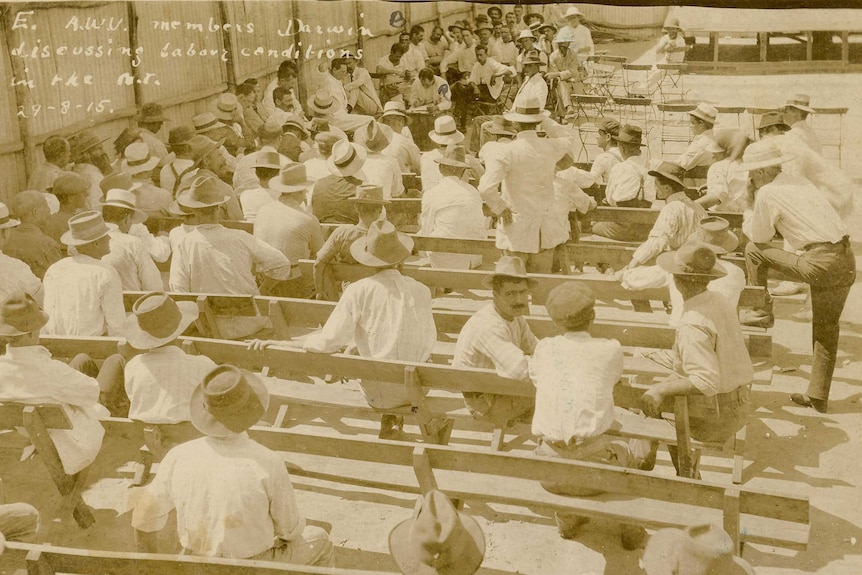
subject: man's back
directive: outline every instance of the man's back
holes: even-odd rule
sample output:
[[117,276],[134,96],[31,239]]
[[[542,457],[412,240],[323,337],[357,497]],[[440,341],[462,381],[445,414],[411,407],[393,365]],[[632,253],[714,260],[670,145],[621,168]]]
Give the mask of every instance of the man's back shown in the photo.
[[122,297],[122,282],[116,271],[107,264],[88,256],[78,255],[62,259],[54,264],[47,270],[44,280],[45,299],[44,310],[50,317],[44,331],[55,335],[92,336],[117,336],[121,334],[125,313]]
[[320,225],[316,218],[300,210],[285,205],[278,200],[266,205],[265,209],[261,210],[256,217],[254,227],[254,237],[272,246],[285,254],[292,263],[297,263],[302,259],[307,259],[323,244],[323,237]]
[[321,223],[350,223],[355,224],[359,221],[354,206],[346,200],[355,196],[356,188],[362,181],[354,177],[344,178],[339,176],[331,175],[317,181],[313,187],[312,202],[313,213]]
[[158,291],[164,288],[160,273],[145,247],[141,239],[116,229],[110,232],[111,239],[110,253],[104,256],[101,261],[113,267],[121,278],[123,290],[142,291]]
[[28,264],[35,276],[43,278],[47,268],[62,257],[60,246],[55,240],[48,236],[38,227],[32,224],[21,223],[21,225],[8,231],[7,241],[3,247],[3,252],[10,256],[21,260]]

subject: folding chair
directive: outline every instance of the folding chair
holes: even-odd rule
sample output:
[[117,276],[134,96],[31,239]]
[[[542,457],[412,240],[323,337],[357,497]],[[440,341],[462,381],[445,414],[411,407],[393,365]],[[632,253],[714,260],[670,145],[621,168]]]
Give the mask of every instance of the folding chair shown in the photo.
[[628,97],[652,97],[652,91],[649,87],[649,76],[652,70],[652,65],[622,63],[623,76],[623,80],[625,92]]
[[687,68],[687,64],[683,63],[674,63],[670,64],[657,64],[656,68],[661,71],[661,78],[658,85],[660,96],[662,102],[679,101],[684,101],[686,93],[684,86],[684,78]]
[[582,154],[590,161],[590,156],[587,148],[587,144],[597,148],[596,138],[595,135],[598,131],[595,121],[604,116],[605,109],[608,104],[608,99],[604,96],[580,94],[571,94],[572,103],[576,109],[576,117],[574,120],[574,124],[577,128],[582,147],[577,159],[579,162]]
[[810,115],[808,120],[814,129],[819,139],[823,153],[823,157],[828,160],[835,162],[838,167],[841,167],[842,155],[843,121],[845,115],[848,111],[848,108],[815,108],[815,113]]
[[689,112],[697,107],[695,103],[673,104],[658,103],[656,106],[661,115],[660,126],[661,131],[660,138],[660,152],[662,159],[672,159],[684,151],[693,138],[690,125]]
[[620,125],[629,124],[641,127],[643,134],[644,142],[647,144],[644,149],[649,162],[649,135],[654,123],[654,119],[653,104],[651,99],[646,97],[620,97],[612,98],[620,115]]
[[743,106],[716,106],[718,113],[716,122],[716,126],[721,127],[733,127],[738,129],[741,128],[741,114],[745,112],[746,108]]
[[592,55],[588,57],[588,67],[589,73],[586,83],[591,94],[596,95],[602,95],[608,98],[612,98],[618,93],[624,92],[624,84],[622,70],[622,65],[626,63],[627,57],[607,55]]

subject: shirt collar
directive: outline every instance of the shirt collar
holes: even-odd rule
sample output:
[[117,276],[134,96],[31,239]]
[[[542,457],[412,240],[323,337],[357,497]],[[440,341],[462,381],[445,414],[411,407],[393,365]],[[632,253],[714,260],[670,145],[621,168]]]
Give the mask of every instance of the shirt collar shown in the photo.
[[516,136],[517,139],[538,139],[538,132],[535,130],[525,130],[519,132]]
[[562,335],[566,338],[572,340],[589,340],[593,338],[590,333],[586,331],[579,331],[575,332],[571,331],[567,331]]
[[32,358],[37,359],[50,358],[51,356],[50,351],[43,346],[38,345],[20,347],[6,346],[6,351],[5,355],[12,361],[22,361]]
[[683,191],[673,193],[666,198],[666,204],[674,201],[683,201],[688,195]]

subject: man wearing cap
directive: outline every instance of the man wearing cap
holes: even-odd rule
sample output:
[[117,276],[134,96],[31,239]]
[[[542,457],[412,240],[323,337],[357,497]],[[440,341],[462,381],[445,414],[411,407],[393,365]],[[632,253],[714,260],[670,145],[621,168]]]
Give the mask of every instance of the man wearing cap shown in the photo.
[[157,552],[157,533],[165,527],[172,510],[177,509],[177,535],[186,555],[271,561],[304,565],[334,566],[331,541],[324,529],[306,525],[306,521],[297,504],[290,478],[280,455],[252,440],[247,432],[265,413],[269,400],[267,387],[259,376],[229,365],[221,365],[208,373],[193,392],[190,405],[191,423],[206,436],[176,446],[167,453],[160,464],[154,481],[136,494],[132,521],[138,549],[144,552]]
[[0,400],[30,404],[59,404],[72,425],[71,429],[51,429],[47,432],[56,448],[65,473],[71,475],[83,470],[95,460],[100,450],[105,432],[98,418],[108,416],[108,410],[99,404],[100,385],[97,380],[71,365],[82,366],[87,357],[81,354],[69,365],[52,358],[49,350],[39,344],[40,333],[49,321],[49,317],[29,294],[18,292],[10,295],[0,303],[0,336],[5,342],[5,353],[0,358]]
[[292,162],[274,150],[262,150],[251,155],[255,160],[253,165],[255,177],[259,184],[243,191],[240,195],[240,202],[242,207],[244,220],[254,222],[263,208],[268,208],[270,203],[277,201],[279,194],[270,188],[270,181],[279,174],[282,168]]
[[562,103],[568,116],[572,116],[576,113],[571,101],[571,95],[574,83],[580,86],[576,93],[584,92],[582,82],[586,74],[583,64],[579,60],[578,54],[569,49],[569,39],[558,35],[552,40],[557,47],[550,54],[547,78],[557,80],[556,86]]
[[[672,352],[673,373],[665,380],[652,386],[642,397],[643,409],[648,416],[659,417],[661,404],[666,398],[681,395],[688,396],[690,429],[693,438],[708,442],[723,442],[735,434],[744,423],[747,412],[749,385],[753,378],[753,370],[735,307],[722,295],[707,289],[710,282],[725,275],[724,271],[716,266],[715,252],[708,245],[698,242],[688,242],[677,251],[661,254],[657,260],[659,266],[673,275],[673,280],[684,301],[682,314]],[[676,447],[668,449],[678,471]]]
[[103,199],[99,185],[100,180],[106,175],[113,171],[110,161],[104,149],[103,144],[108,138],[101,139],[89,130],[77,134],[70,139],[71,151],[71,156],[73,164],[71,170],[84,178],[88,185],[88,192],[86,207],[94,210]]
[[410,92],[406,99],[412,112],[425,112],[434,113],[451,109],[452,105],[450,88],[447,82],[442,77],[438,76],[428,67],[419,71],[417,79],[412,82]]
[[[512,111],[504,114],[504,118],[516,123],[519,131],[514,141],[509,143],[487,143],[483,149],[486,170],[479,183],[478,188],[483,200],[498,218],[496,245],[508,255],[518,256],[525,262],[527,270],[533,273],[551,273],[554,248],[568,240],[568,233],[555,213],[554,182],[556,164],[573,146],[572,138],[538,138],[537,129],[549,113],[542,108],[537,97],[516,97]],[[502,183],[502,193],[497,192]]]
[[[453,145],[448,147],[443,157],[436,159],[442,178],[438,184],[432,188],[424,191],[421,204],[420,225],[420,235],[448,238],[464,238],[487,239],[487,233],[481,198],[477,189],[462,179],[465,171],[469,166],[465,161],[465,153],[462,145]],[[451,269],[471,269],[479,267],[482,262],[482,257],[477,255],[429,252],[428,256],[432,267]]]
[[117,272],[121,280],[123,289],[133,291],[146,291],[161,290],[163,285],[160,273],[141,239],[129,233],[132,225],[142,223],[147,219],[147,215],[136,207],[136,199],[133,192],[122,189],[110,189],[102,206],[102,216],[111,229],[110,233],[110,252],[102,257],[101,261],[113,267]]
[[25,292],[34,298],[37,302],[42,303],[44,294],[42,283],[39,278],[32,272],[30,267],[23,261],[4,253],[9,231],[19,226],[20,222],[10,217],[9,210],[5,204],[0,203],[0,268],[4,271],[0,276],[0,298],[4,298],[16,292]]
[[278,194],[277,201],[267,205],[257,216],[254,223],[253,233],[255,238],[281,251],[293,265],[289,278],[274,285],[267,294],[281,297],[310,298],[314,291],[313,277],[303,275],[298,265],[299,260],[313,258],[324,242],[323,234],[319,221],[305,210],[303,203],[308,191],[314,183],[307,178],[304,164],[296,163],[284,166],[279,174],[273,177],[268,184],[269,189]]
[[585,24],[584,15],[575,7],[569,7],[564,16],[565,25],[559,30],[558,34],[564,37],[571,38],[572,45],[571,49],[578,55],[581,62],[585,62],[590,55],[594,54],[595,48],[591,33]]
[[[443,177],[436,160],[443,157],[448,146],[464,143],[465,136],[457,128],[455,120],[451,115],[443,115],[435,119],[434,128],[428,135],[429,139],[436,144],[435,149],[423,153],[421,157],[421,174],[422,190],[428,190],[437,185]],[[479,161],[468,153],[465,157],[465,161],[470,167],[466,173],[468,180],[478,180],[484,173],[484,169]]]
[[[25,262],[39,279],[43,278],[47,268],[62,257],[59,244],[52,238],[44,233],[50,214],[50,209],[42,194],[34,190],[26,190],[14,195],[10,203],[12,212],[20,222],[18,226],[7,228],[5,243],[2,247],[4,253]],[[6,220],[8,225],[11,220]]]
[[[820,412],[826,412],[832,377],[836,360],[840,326],[839,322],[847,297],[856,277],[855,259],[846,225],[825,196],[806,180],[783,173],[782,164],[791,160],[791,156],[785,156],[768,140],[750,145],[745,151],[742,167],[748,170],[751,181],[748,194],[748,207],[744,213],[743,231],[750,240],[745,249],[747,274],[750,284],[767,287],[768,271],[773,268],[792,279],[810,284],[813,321],[813,364],[808,389],[805,394],[792,394],[791,399],[797,404],[812,407]],[[743,324],[771,327],[775,321],[769,296],[763,308],[742,311]],[[772,247],[769,243],[777,231],[795,253]]]
[[524,70],[525,60],[538,60],[539,71],[543,72],[547,70],[548,60],[548,56],[535,45],[537,39],[530,29],[526,29],[521,32],[518,37],[516,43],[519,47],[519,54],[516,60],[516,68],[525,80],[534,74]]
[[195,130],[191,126],[181,125],[169,131],[168,147],[172,156],[171,160],[161,167],[159,174],[160,187],[171,192],[173,198],[176,194],[181,178],[186,171],[193,169],[194,161],[191,156],[191,149],[188,143],[195,134]]
[[754,570],[747,561],[734,553],[735,543],[727,533],[717,525],[707,524],[694,524],[683,529],[667,528],[658,530],[649,539],[640,562],[641,566],[647,575],[666,575],[670,573],[685,573],[689,575],[754,575]]
[[716,108],[710,104],[702,102],[689,113],[693,138],[686,150],[674,161],[686,171],[699,166],[707,166],[713,163],[713,155],[707,150],[714,141],[713,126],[715,124],[718,112]]
[[164,115],[162,106],[154,102],[142,104],[140,112],[136,118],[138,127],[141,128],[140,137],[148,147],[151,155],[160,159],[166,158],[169,154],[164,142],[157,136],[167,119]]
[[132,143],[125,149],[121,170],[132,177],[133,182],[137,185],[132,192],[136,195],[138,208],[148,215],[159,216],[167,215],[169,207],[173,199],[171,192],[155,185],[152,180],[152,174],[160,159],[151,155],[149,148],[145,143]]
[[358,130],[354,135],[354,141],[358,144],[364,146],[367,150],[364,164],[356,177],[367,183],[381,186],[387,199],[401,197],[404,193],[404,187],[399,163],[396,159],[382,153],[391,143],[392,131],[388,126],[380,124],[373,120],[364,127]]
[[71,156],[71,149],[68,140],[60,136],[49,136],[42,145],[42,150],[45,162],[36,166],[31,174],[26,187],[46,194],[52,186],[54,181],[62,171],[68,168]]
[[347,95],[349,109],[359,114],[374,116],[381,111],[382,105],[369,72],[365,67],[359,65],[359,57],[351,52],[344,52],[342,57],[347,63],[347,76],[344,83],[344,89]]
[[814,113],[814,109],[810,107],[810,97],[805,94],[794,94],[787,101],[781,110],[786,123],[791,126],[790,133],[796,136],[811,148],[817,155],[822,155],[822,148],[816,132],[806,120],[809,115]]
[[79,211],[86,209],[89,191],[89,184],[82,176],[73,172],[62,172],[56,179],[52,188],[52,192],[59,201],[60,207],[58,212],[49,216],[47,223],[44,228],[46,234],[56,241],[60,241],[61,236],[68,230],[68,220]]
[[621,127],[618,121],[609,117],[604,117],[596,120],[597,136],[597,145],[602,151],[595,157],[588,172],[575,167],[570,168],[578,173],[583,182],[582,188],[587,188],[607,184],[610,174],[611,168],[623,160],[617,141]]
[[[396,159],[400,167],[401,173],[410,173],[417,174],[421,172],[421,153],[417,145],[413,142],[411,133],[409,138],[403,134],[404,129],[409,135],[410,131],[407,127],[409,120],[404,104],[397,101],[391,101],[386,103],[384,110],[379,122],[391,129],[391,143],[381,152],[385,155]],[[422,75],[425,70],[420,73],[420,81]]]
[[314,216],[322,223],[357,223],[356,215],[352,205],[344,201],[356,195],[356,187],[364,183],[359,174],[365,162],[366,148],[344,139],[333,144],[332,153],[327,162],[330,175],[315,182],[312,193],[312,208]]

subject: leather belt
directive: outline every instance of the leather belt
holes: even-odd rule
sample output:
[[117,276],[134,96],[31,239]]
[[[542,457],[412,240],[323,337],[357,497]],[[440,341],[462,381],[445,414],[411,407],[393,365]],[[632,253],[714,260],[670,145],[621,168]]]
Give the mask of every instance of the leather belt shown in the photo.
[[821,242],[808,244],[804,246],[803,250],[806,251],[817,248],[845,248],[849,247],[850,243],[849,235],[845,235],[842,239],[836,242]]

